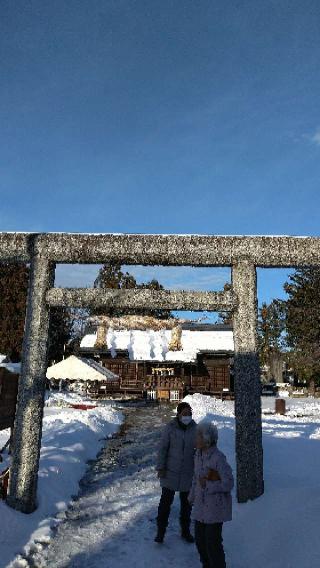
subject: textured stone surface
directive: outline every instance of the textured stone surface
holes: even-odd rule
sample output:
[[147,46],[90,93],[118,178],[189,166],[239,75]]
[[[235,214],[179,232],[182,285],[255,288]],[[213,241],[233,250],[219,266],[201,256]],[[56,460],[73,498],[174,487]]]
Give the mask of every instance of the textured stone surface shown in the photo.
[[0,233],[0,261],[12,261],[10,262],[20,261],[29,262],[34,236],[35,235],[23,233]]
[[153,309],[197,311],[231,311],[233,307],[232,293],[230,291],[222,292],[204,292],[166,291],[155,291],[147,289],[118,290],[96,289],[72,289],[54,288],[47,292],[47,301],[50,306],[96,307],[118,307],[122,309],[134,310],[138,308]]
[[155,317],[148,315],[127,314],[117,317],[102,315],[88,317],[87,321],[99,326],[102,324],[106,324],[108,328],[110,327],[114,330],[152,330],[156,331],[172,329],[178,325],[181,325],[186,323],[190,323],[190,320],[178,318],[159,319]]
[[320,239],[313,237],[275,237],[263,236],[259,237],[233,236],[163,235],[121,235],[50,234],[41,236],[49,255],[57,262],[101,263],[107,260],[117,260],[129,264],[158,265],[229,266],[243,257],[248,258],[255,266],[286,267],[309,264],[320,264]]
[[237,309],[234,311],[233,318],[235,350],[234,359],[235,385],[236,448],[237,476],[237,496],[239,502],[245,502],[249,499],[253,499],[261,495],[264,489],[263,474],[263,461],[261,411],[260,372],[257,348],[257,333],[256,328],[257,316],[256,270],[250,261],[243,260],[232,268],[232,281],[233,289],[238,301]]
[[[48,258],[61,263],[101,263],[108,260],[116,260],[130,264],[157,265],[230,266],[243,257],[249,259],[254,265],[264,267],[290,267],[308,265],[320,265],[320,237],[264,236],[217,236],[195,235],[159,235],[95,234],[45,233],[39,235],[39,242],[47,252]],[[9,259],[30,260],[32,244],[35,235],[23,233],[0,233],[0,259],[4,260]]]
[[54,284],[54,268],[41,253],[35,240],[34,253],[32,257],[25,330],[22,368],[19,383],[19,390],[14,431],[12,461],[9,489],[8,504],[17,509],[27,513],[32,512],[36,507],[37,476],[41,443],[42,424],[45,388],[45,380],[47,364],[47,342],[49,319],[49,311],[45,299],[47,290]]

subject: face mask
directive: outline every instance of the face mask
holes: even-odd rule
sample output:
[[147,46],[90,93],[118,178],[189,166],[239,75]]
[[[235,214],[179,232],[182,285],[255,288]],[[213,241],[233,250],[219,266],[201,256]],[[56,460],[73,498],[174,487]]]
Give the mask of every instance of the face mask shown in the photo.
[[185,425],[189,425],[190,424],[192,420],[192,416],[188,416],[189,415],[185,416],[181,416],[180,419],[181,423]]

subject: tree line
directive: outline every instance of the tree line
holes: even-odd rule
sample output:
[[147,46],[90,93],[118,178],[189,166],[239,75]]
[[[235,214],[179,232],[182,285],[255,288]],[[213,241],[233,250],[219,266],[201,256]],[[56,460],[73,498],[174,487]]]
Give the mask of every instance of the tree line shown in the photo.
[[314,267],[305,267],[294,271],[289,277],[284,286],[287,298],[283,300],[275,299],[269,304],[264,303],[259,310],[258,332],[260,357],[263,365],[268,362],[270,355],[284,353],[288,363],[299,380],[304,380],[309,384],[311,380],[320,385],[320,268]]

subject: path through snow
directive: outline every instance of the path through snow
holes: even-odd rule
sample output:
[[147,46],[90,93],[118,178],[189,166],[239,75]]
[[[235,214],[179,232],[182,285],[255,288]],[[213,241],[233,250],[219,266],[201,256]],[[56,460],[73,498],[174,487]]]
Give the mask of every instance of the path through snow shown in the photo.
[[184,568],[195,568],[200,565],[195,547],[182,541],[179,534],[178,509],[178,498],[173,507],[172,514],[165,544],[160,546],[153,542],[156,528],[155,520],[160,492],[154,468],[157,447],[161,429],[173,414],[172,408],[165,406],[147,406],[138,408],[132,407],[125,410],[127,418],[122,435],[108,443],[98,460],[82,481],[82,490],[78,499],[67,513],[65,521],[59,526],[56,536],[47,550],[33,556],[31,565],[39,567],[62,568],[144,568],[177,567],[178,558],[183,559]]

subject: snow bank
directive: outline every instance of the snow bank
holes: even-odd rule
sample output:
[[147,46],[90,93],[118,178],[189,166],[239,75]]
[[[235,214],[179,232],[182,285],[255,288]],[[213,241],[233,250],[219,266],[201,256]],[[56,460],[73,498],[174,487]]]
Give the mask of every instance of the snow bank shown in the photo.
[[45,405],[49,407],[55,406],[62,407],[69,407],[73,404],[97,404],[97,402],[89,398],[82,396],[79,394],[71,392],[57,391],[53,391],[48,393],[46,397]]
[[[29,516],[10,509],[4,502],[0,500],[0,513],[1,519],[0,544],[1,553],[0,566],[16,568],[26,565],[21,556],[13,562],[13,560],[18,553],[25,553],[38,542],[44,542],[50,538],[51,528],[60,521],[54,517],[66,509],[73,495],[78,494],[78,482],[85,473],[87,460],[94,459],[104,442],[104,438],[111,436],[119,427],[122,421],[122,415],[109,404],[89,410],[77,410],[66,406],[70,403],[89,402],[76,395],[58,393],[48,399],[43,422],[43,432],[38,485],[39,505],[37,510]],[[5,442],[9,435],[9,431],[2,431],[0,435],[0,447]],[[6,466],[6,461],[1,466],[1,470]]]
[[278,394],[279,398],[289,398],[290,394],[291,393],[287,390],[282,390],[280,386],[280,391],[279,389]]
[[196,393],[198,394],[190,395],[186,396],[183,400],[189,403],[191,407],[193,412],[193,416],[196,422],[212,417],[213,420],[215,416],[223,417],[221,416],[230,417],[234,417],[234,401],[223,401],[219,399],[208,396],[203,395]]
[[9,363],[2,363],[1,361],[0,366],[1,367],[5,368],[9,371],[13,373],[20,374],[21,368],[21,363],[13,363],[7,362]]
[[308,399],[304,399],[300,401],[292,401],[295,399],[291,399],[288,405],[289,407],[287,412],[287,416],[296,417],[306,417],[310,416],[316,417],[320,417],[320,403],[319,399],[314,399],[311,397]]

